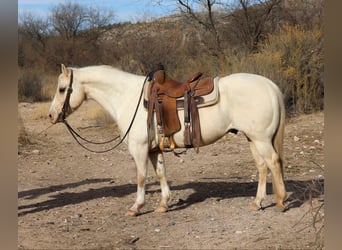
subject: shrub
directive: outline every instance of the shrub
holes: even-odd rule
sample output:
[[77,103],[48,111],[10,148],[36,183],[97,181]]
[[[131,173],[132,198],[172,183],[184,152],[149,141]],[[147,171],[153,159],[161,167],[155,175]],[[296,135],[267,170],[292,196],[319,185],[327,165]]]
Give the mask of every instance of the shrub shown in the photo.
[[30,71],[24,71],[19,75],[18,84],[18,99],[21,103],[21,101],[31,102],[42,101],[41,90],[41,79],[39,75],[34,72]]
[[233,63],[232,71],[240,71],[255,73],[263,75],[271,79],[278,84],[285,96],[285,101],[288,113],[292,114],[303,113],[309,113],[315,111],[322,110],[324,106],[323,100],[324,96],[323,75],[324,70],[323,53],[323,34],[321,30],[317,28],[309,31],[305,31],[293,26],[285,25],[279,33],[269,35],[267,40],[260,45],[258,53],[245,56]]
[[18,137],[18,144],[21,145],[25,145],[31,143],[31,142],[27,133],[24,126],[22,118],[19,113],[18,115],[18,121],[17,125]]
[[51,100],[53,94],[55,90],[55,86],[48,81],[48,76],[37,71],[33,69],[23,69],[19,71],[18,84],[18,102],[38,102]]

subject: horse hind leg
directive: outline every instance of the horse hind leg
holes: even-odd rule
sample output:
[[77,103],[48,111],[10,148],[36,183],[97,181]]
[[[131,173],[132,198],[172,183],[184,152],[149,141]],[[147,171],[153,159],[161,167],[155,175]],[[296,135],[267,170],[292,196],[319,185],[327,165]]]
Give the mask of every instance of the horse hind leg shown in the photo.
[[168,183],[167,183],[165,166],[164,165],[164,157],[162,152],[153,152],[155,153],[150,153],[149,156],[151,161],[157,177],[160,183],[161,189],[161,201],[159,205],[155,210],[155,212],[166,212],[168,209],[168,203],[171,199],[171,194]]
[[263,158],[260,155],[254,143],[255,142],[249,141],[251,151],[255,161],[257,169],[258,169],[258,185],[256,197],[252,203],[250,207],[251,207],[251,209],[256,211],[262,208],[262,201],[265,199],[266,195],[266,187],[267,169],[267,165]]
[[271,143],[269,142],[257,142],[255,143],[257,150],[266,163],[272,174],[272,178],[273,190],[276,196],[276,206],[277,210],[284,211],[286,208],[284,204],[284,201],[287,196],[283,175],[283,172],[282,161],[279,155],[274,149]]
[[272,173],[272,179],[273,189],[276,195],[276,209],[280,211],[282,211],[286,210],[286,206],[284,204],[284,200],[286,199],[287,195],[284,182],[283,171],[282,161],[277,153],[274,152],[271,157],[267,161],[270,169]]

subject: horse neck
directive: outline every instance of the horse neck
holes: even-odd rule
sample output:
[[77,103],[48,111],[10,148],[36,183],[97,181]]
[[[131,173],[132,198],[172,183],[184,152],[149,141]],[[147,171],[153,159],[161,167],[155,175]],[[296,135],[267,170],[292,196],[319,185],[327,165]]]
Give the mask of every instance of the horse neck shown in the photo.
[[126,120],[127,114],[133,113],[138,101],[138,100],[143,83],[145,77],[135,75],[112,68],[99,68],[89,71],[84,70],[80,73],[78,78],[84,89],[87,98],[95,100],[98,103],[107,111],[118,125],[120,127],[127,127],[127,123],[130,123],[129,119]]

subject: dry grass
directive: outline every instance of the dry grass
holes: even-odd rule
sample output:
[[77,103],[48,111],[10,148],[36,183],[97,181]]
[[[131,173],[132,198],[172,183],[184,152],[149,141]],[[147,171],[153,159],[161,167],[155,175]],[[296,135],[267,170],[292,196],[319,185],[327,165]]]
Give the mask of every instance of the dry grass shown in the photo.
[[232,56],[230,59],[232,62],[231,72],[248,72],[263,75],[273,80],[281,89],[284,94],[287,111],[292,114],[308,113],[318,111],[323,109],[323,99],[324,95],[323,78],[323,34],[321,29],[315,29],[306,31],[296,27],[285,25],[279,33],[275,34],[269,35],[268,40],[260,45],[259,52],[254,54]]
[[56,89],[56,75],[49,75],[39,70],[33,69],[19,69],[18,86],[18,98],[19,102],[37,102],[48,101],[52,99]]
[[48,100],[52,100],[56,91],[57,85],[57,79],[56,75],[46,75],[45,77],[44,75],[42,82],[43,82],[41,90],[41,94]]
[[[315,244],[318,250],[324,248],[324,209],[325,205],[324,200],[324,180],[320,179],[312,180],[311,184],[303,185],[294,185],[294,187],[300,191],[301,197],[297,197],[297,199],[292,200],[291,203],[295,203],[297,202],[301,203],[308,202],[310,205],[308,209],[298,221],[294,226],[298,226],[300,228],[296,231],[299,233],[309,228],[313,228],[316,234],[316,239]],[[309,223],[303,223],[304,219],[309,216]]]
[[23,123],[22,119],[20,115],[18,115],[18,122],[17,126],[18,136],[18,144],[24,145],[32,143],[31,142],[29,136],[26,131],[24,126]]
[[42,104],[38,106],[37,107],[30,115],[30,117],[33,119],[31,120],[47,119],[48,112],[50,105],[50,103],[48,102],[44,103],[40,103]]

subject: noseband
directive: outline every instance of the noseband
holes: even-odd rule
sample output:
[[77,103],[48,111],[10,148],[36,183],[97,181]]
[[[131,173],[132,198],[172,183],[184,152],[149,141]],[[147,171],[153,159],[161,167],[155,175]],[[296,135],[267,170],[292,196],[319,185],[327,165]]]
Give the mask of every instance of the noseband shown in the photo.
[[71,72],[69,85],[67,91],[67,93],[64,104],[62,108],[62,112],[60,114],[60,121],[65,121],[66,115],[72,111],[72,109],[70,105],[70,97],[73,90],[72,88],[73,78],[73,71],[71,68]]

